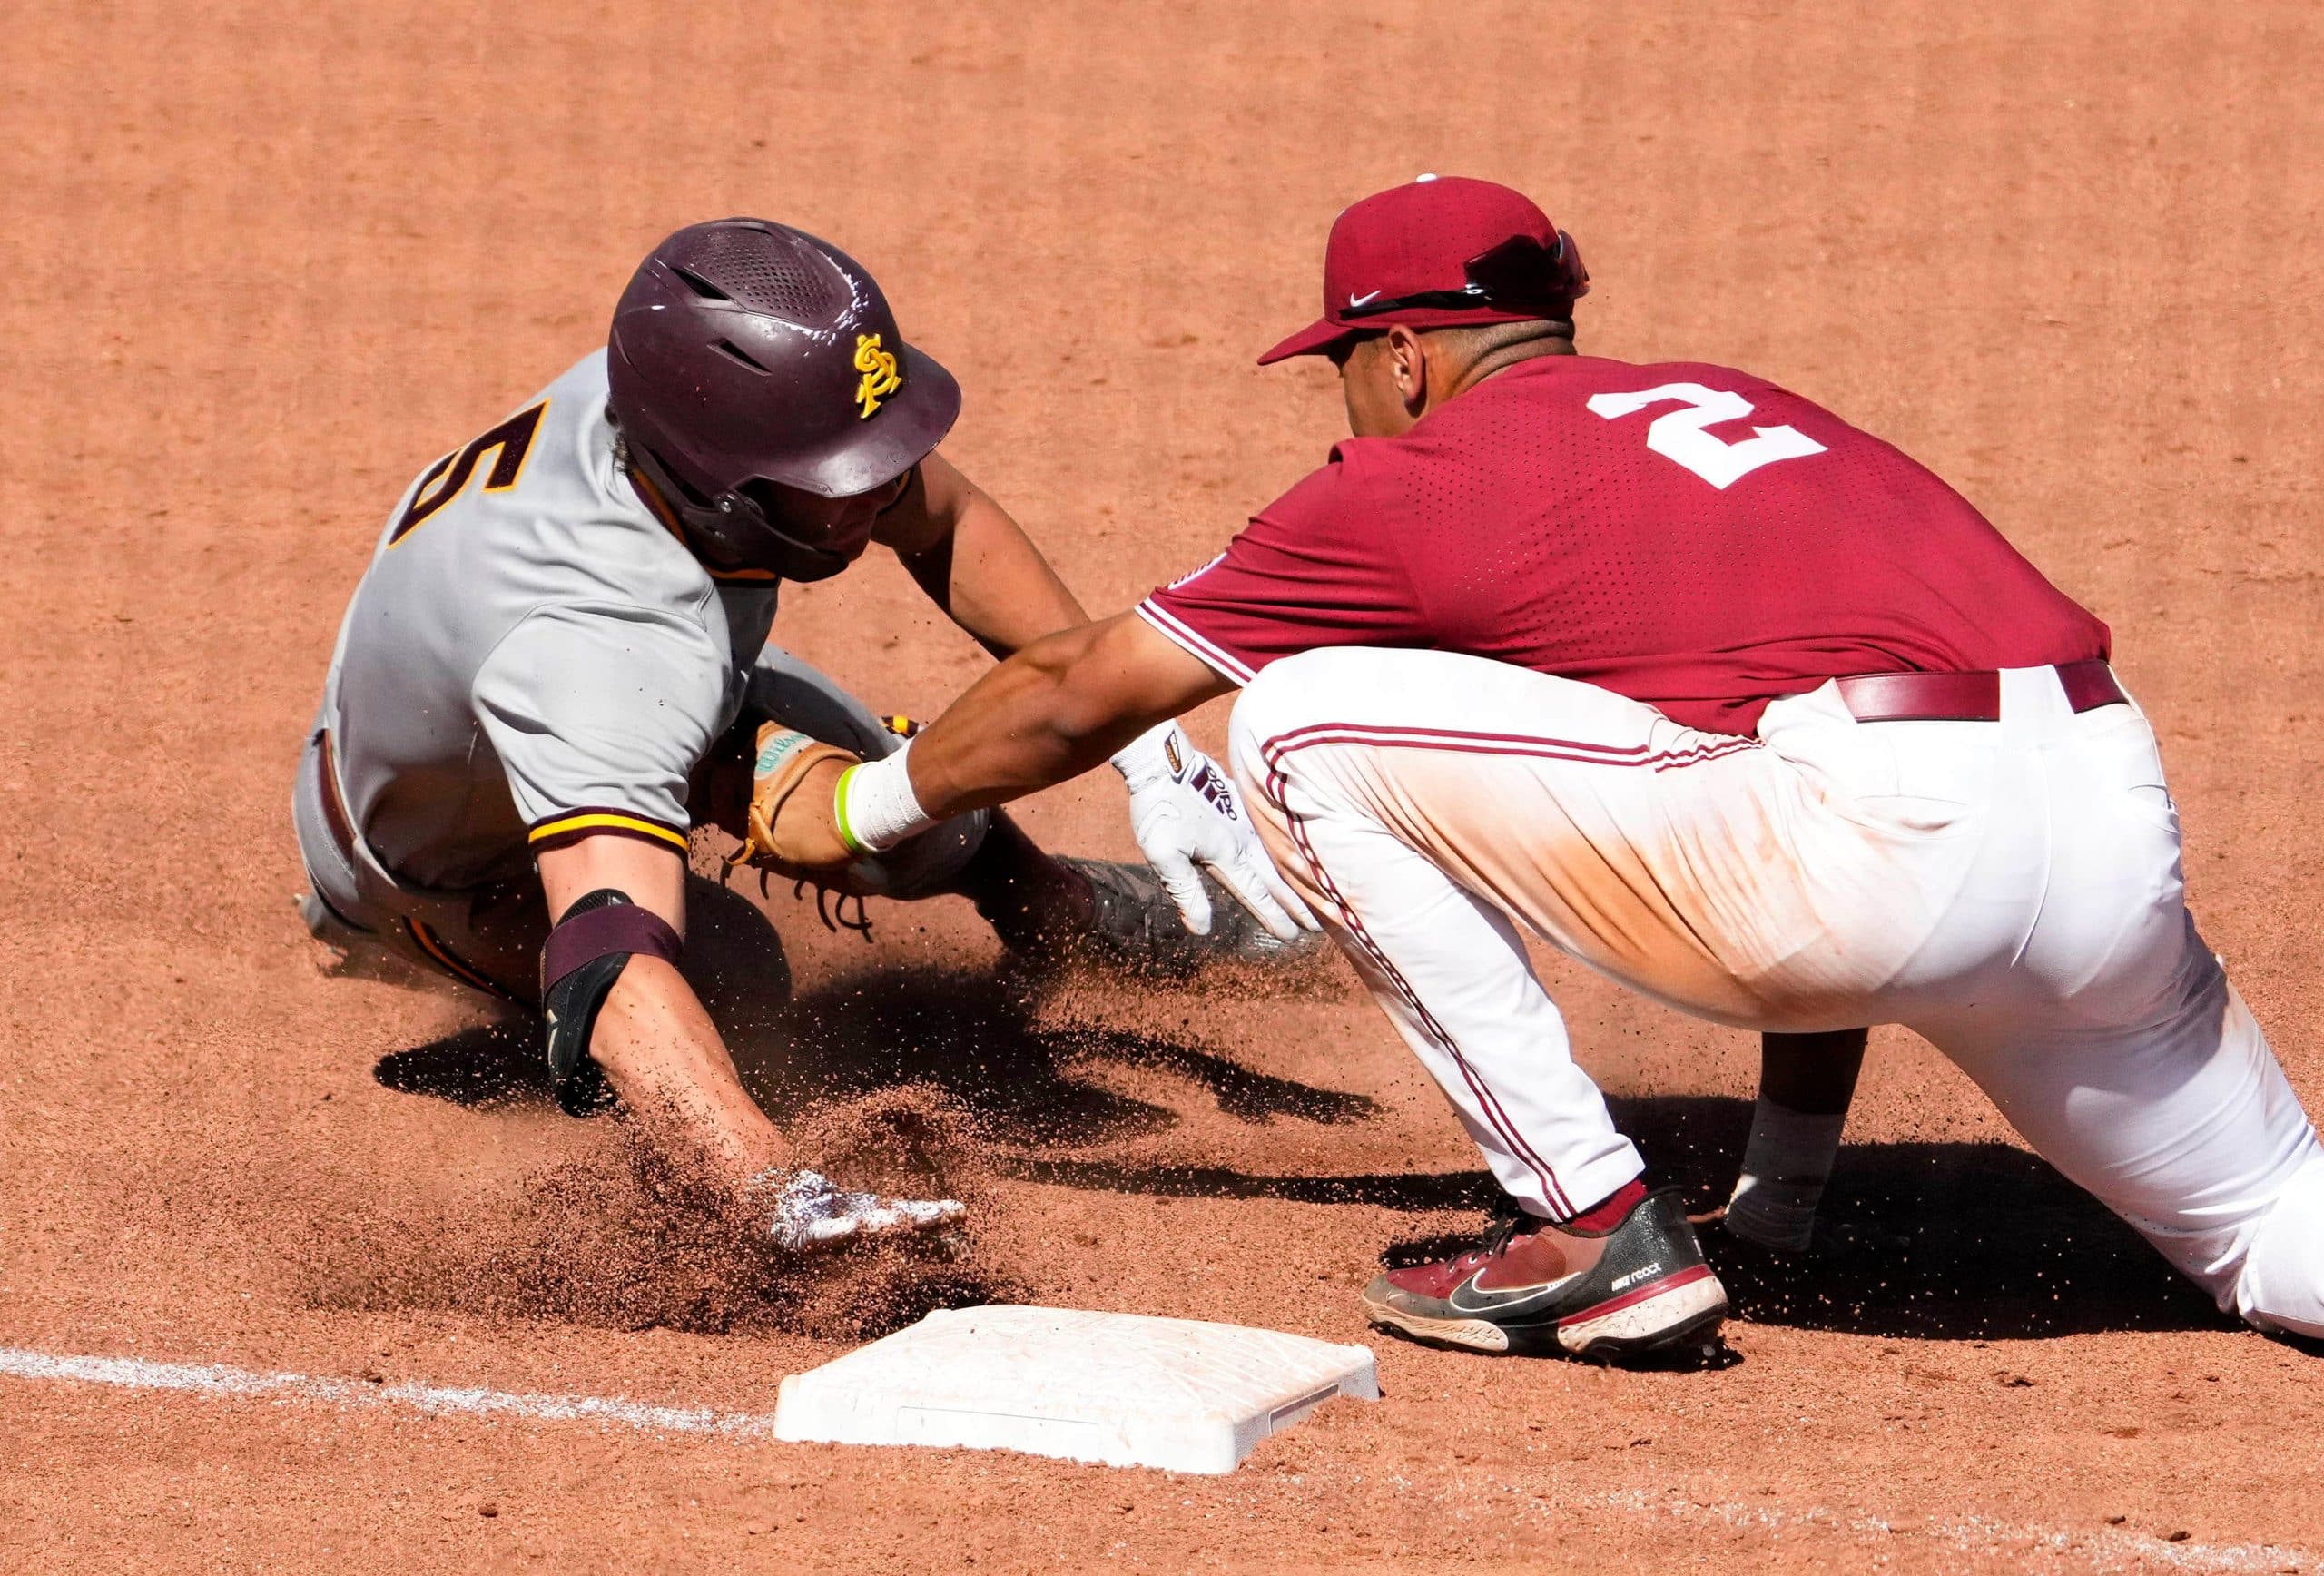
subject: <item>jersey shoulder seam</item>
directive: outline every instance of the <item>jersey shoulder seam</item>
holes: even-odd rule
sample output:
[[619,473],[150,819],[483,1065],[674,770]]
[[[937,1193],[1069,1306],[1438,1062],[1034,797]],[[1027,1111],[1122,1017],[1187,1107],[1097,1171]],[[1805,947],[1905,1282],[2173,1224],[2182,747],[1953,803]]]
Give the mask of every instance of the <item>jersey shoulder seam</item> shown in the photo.
[[562,609],[607,609],[670,617],[670,622],[684,624],[702,635],[714,648],[716,641],[706,616],[709,592],[675,607],[657,608],[644,603],[622,603],[598,598],[564,600],[546,599],[531,605],[497,637],[477,664],[468,687],[471,710],[476,706],[478,688],[487,672],[490,670],[498,653],[517,632],[547,612]]

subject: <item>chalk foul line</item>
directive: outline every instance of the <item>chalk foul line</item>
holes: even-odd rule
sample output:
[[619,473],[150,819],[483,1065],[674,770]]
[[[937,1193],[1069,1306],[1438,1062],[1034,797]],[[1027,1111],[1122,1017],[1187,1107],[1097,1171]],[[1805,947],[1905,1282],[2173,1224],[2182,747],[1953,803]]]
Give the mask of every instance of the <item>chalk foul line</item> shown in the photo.
[[666,1433],[773,1439],[773,1416],[647,1404],[623,1398],[505,1392],[478,1387],[438,1386],[412,1382],[382,1383],[118,1357],[53,1354],[25,1349],[0,1348],[0,1376],[151,1391],[177,1392],[220,1399],[261,1399],[344,1408],[403,1408],[437,1415],[507,1416],[550,1423],[586,1422]]
[[1899,1542],[1932,1542],[1956,1549],[1965,1557],[2021,1553],[2068,1557],[2093,1570],[2137,1570],[2161,1567],[2203,1571],[2270,1572],[2313,1571],[2324,1567],[2317,1553],[2299,1548],[2265,1544],[2218,1544],[2169,1540],[2112,1526],[2073,1530],[2011,1523],[1978,1514],[1930,1513],[1902,1526],[1889,1520],[1814,1508],[1804,1510],[1744,1503],[1696,1501],[1676,1493],[1659,1497],[1639,1490],[1605,1494],[1603,1504],[1686,1522],[1766,1531],[1817,1530],[1865,1536],[1897,1535]]
[[[773,1415],[657,1405],[621,1398],[498,1391],[487,1388],[375,1382],[124,1357],[59,1354],[0,1346],[0,1377],[189,1394],[219,1400],[257,1400],[350,1409],[401,1408],[432,1415],[510,1417],[546,1423],[586,1423],[670,1434],[771,1441],[776,1437]],[[2316,1569],[2324,1562],[2310,1551],[2264,1544],[2226,1545],[2170,1541],[2112,1527],[2074,1531],[2009,1523],[1979,1515],[1929,1514],[1908,1533],[1976,1555],[2014,1550],[2072,1555],[2102,1568],[2169,1567],[2197,1571],[2258,1571]],[[1813,1529],[1861,1538],[1905,1532],[1889,1521],[1824,1510],[1695,1501],[1634,1491],[1614,1491],[1589,1497],[1590,1502],[1638,1514],[1770,1532]]]

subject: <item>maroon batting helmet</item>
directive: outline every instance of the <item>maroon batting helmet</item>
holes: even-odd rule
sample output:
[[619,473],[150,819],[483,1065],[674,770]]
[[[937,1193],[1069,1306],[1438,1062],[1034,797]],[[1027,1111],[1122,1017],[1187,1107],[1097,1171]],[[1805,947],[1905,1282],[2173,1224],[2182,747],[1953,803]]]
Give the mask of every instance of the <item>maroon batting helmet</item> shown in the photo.
[[665,240],[634,274],[615,311],[609,340],[610,403],[632,463],[693,534],[736,559],[803,582],[835,574],[852,560],[784,532],[769,482],[831,498],[869,493],[918,465],[950,429],[960,407],[959,384],[938,362],[904,343],[880,287],[851,257],[820,239],[771,221],[735,218],[687,226]]

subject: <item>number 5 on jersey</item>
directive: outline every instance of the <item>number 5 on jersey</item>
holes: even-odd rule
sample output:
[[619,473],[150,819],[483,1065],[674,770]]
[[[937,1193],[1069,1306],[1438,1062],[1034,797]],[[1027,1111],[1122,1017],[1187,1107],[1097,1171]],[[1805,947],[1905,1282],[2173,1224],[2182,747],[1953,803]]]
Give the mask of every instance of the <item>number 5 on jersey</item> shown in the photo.
[[1586,401],[1589,410],[1609,420],[1626,417],[1659,402],[1678,401],[1689,408],[1656,418],[1648,429],[1647,447],[1722,490],[1752,471],[1777,461],[1807,457],[1826,451],[1825,447],[1787,425],[1754,428],[1755,437],[1729,442],[1708,432],[1708,427],[1748,417],[1755,408],[1739,394],[1689,382],[1676,382],[1632,392],[1598,394]]
[[516,487],[547,404],[545,400],[519,412],[437,462],[421,478],[388,541],[391,547],[464,490],[487,453],[495,455],[484,485],[485,491],[498,491]]

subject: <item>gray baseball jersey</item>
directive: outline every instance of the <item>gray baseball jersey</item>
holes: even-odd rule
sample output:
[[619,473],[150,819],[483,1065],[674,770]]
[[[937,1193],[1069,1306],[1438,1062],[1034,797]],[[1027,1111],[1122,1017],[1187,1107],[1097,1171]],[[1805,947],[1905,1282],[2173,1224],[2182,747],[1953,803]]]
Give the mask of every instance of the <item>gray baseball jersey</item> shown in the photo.
[[716,576],[643,504],[617,467],[604,350],[591,353],[506,420],[428,468],[398,502],[346,615],[326,683],[320,719],[333,738],[343,799],[359,836],[400,882],[448,891],[524,875],[542,850],[599,832],[635,836],[685,850],[687,775],[736,715],[776,609],[773,576]]

